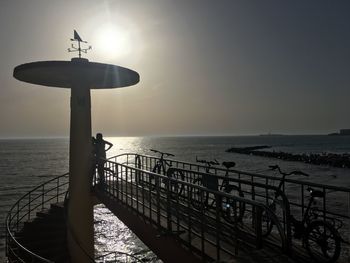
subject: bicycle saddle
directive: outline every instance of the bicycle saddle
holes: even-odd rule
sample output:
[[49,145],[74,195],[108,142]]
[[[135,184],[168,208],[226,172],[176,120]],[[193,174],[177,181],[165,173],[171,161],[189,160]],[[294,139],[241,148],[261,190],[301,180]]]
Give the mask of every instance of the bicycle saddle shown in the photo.
[[311,196],[314,197],[324,198],[325,195],[324,192],[317,190],[312,189],[314,188],[309,187],[307,190],[309,191]]
[[224,162],[221,164],[225,167],[227,168],[225,169],[229,169],[235,166],[237,164],[234,162]]

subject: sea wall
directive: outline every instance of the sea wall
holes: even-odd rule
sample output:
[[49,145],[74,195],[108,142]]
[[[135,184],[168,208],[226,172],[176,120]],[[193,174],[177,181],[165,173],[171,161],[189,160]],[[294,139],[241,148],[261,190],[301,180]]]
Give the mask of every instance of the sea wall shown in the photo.
[[269,146],[265,146],[241,147],[233,147],[225,151],[228,152],[243,154],[273,158],[289,161],[293,161],[313,164],[318,165],[326,165],[334,167],[346,168],[350,168],[350,153],[339,154],[333,153],[309,154],[304,153],[302,154],[295,154],[283,152],[279,151],[280,152],[272,151],[263,151],[259,149],[270,148]]

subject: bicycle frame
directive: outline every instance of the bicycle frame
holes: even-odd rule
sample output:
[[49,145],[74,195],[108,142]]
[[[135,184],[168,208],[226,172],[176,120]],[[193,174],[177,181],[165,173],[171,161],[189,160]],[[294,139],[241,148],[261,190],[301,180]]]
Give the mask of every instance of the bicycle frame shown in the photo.
[[[164,158],[165,154],[167,156],[174,156],[174,155],[169,153],[163,152],[157,150],[149,149],[152,151],[160,154],[160,158],[157,160],[155,165],[151,171],[160,174],[166,174],[167,170],[166,171],[166,166],[167,164],[170,168],[171,167],[171,163],[168,163]],[[161,171],[163,168],[163,173],[161,173]]]
[[[225,220],[231,223],[234,221],[241,222],[244,214],[245,208],[245,204],[240,201],[238,206],[228,198],[222,198],[215,195],[213,196],[210,203],[209,198],[209,193],[207,193],[204,198],[204,206],[208,208],[215,208],[219,210],[223,216]],[[230,185],[227,178],[223,179],[221,184],[219,187],[219,180],[214,174],[210,174],[210,169],[212,165],[218,165],[219,163],[217,160],[213,161],[199,160],[196,158],[198,162],[206,164],[205,168],[206,174],[202,174],[202,178],[198,178],[193,181],[193,183],[200,182],[205,187],[211,190],[224,192],[232,194],[232,191],[237,191],[239,197],[244,197],[244,195],[238,187],[234,185]],[[201,204],[196,204],[194,205],[202,207]],[[228,168],[225,177],[229,176],[228,175]],[[235,210],[238,209],[239,211]]]
[[296,219],[293,215],[290,215],[290,221],[292,226],[294,226],[294,237],[296,238],[300,238],[304,235],[306,228],[311,224],[309,223],[313,220],[310,219],[310,210],[315,198],[312,196],[310,196],[309,202],[308,204],[305,212],[302,219],[300,220]]

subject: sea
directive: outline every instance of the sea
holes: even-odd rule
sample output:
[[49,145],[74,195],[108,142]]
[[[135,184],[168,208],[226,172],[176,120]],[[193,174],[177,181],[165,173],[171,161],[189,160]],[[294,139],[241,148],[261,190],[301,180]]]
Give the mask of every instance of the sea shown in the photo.
[[[227,148],[263,145],[270,145],[272,150],[293,153],[350,153],[350,136],[324,136],[320,135],[296,136],[272,136],[255,136],[207,137],[203,136],[177,137],[110,137],[104,138],[115,145],[107,153],[109,157],[124,153],[133,153],[153,155],[150,149],[155,149],[171,153],[175,155],[174,159],[196,163],[196,157],[202,159],[224,161],[234,161],[238,170],[267,174],[271,173],[267,166],[277,164],[286,170],[301,170],[311,175],[308,179],[314,182],[346,187],[350,187],[350,169],[315,165],[297,162],[285,161],[277,159],[226,152]],[[5,218],[12,204],[16,202],[20,197],[38,185],[54,177],[68,172],[69,158],[69,138],[49,138],[44,139],[0,139],[0,262],[6,262],[5,255]],[[160,262],[154,254],[116,217],[103,205],[97,205],[95,209],[95,246],[96,254],[103,254],[109,251],[119,251],[136,255],[153,262]]]

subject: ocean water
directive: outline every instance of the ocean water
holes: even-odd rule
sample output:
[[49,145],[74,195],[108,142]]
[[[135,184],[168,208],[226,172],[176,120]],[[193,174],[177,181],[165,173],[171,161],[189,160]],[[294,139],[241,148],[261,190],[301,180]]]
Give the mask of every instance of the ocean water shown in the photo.
[[[295,153],[320,153],[324,152],[339,153],[350,153],[350,136],[247,136],[243,137],[117,137],[105,138],[115,145],[108,153],[108,157],[127,152],[152,155],[149,149],[155,149],[175,154],[175,159],[194,163],[197,155],[199,159],[216,159],[220,162],[225,161],[236,161],[236,169],[246,171],[269,174],[268,165],[278,164],[286,170],[299,169],[311,175],[307,180],[326,184],[350,187],[350,169],[336,168],[325,166],[317,166],[308,164],[270,159],[264,157],[250,156],[233,153],[226,153],[225,149],[235,146],[271,145],[273,150]],[[5,217],[12,204],[27,192],[37,185],[58,175],[68,172],[68,163],[69,143],[68,139],[21,139],[19,140],[0,140],[0,262],[4,262],[5,234]],[[95,209],[95,230],[96,234],[95,247],[99,255],[109,251],[117,250],[135,254],[140,254],[153,261],[157,261],[155,256],[134,234],[103,206],[99,205]]]

